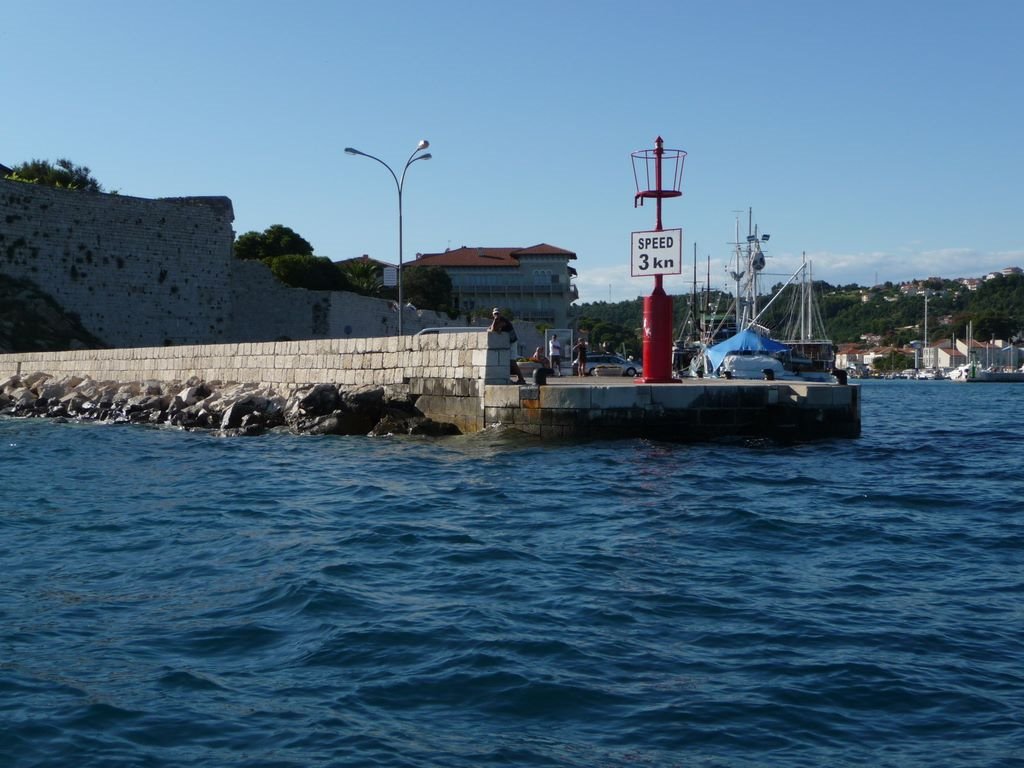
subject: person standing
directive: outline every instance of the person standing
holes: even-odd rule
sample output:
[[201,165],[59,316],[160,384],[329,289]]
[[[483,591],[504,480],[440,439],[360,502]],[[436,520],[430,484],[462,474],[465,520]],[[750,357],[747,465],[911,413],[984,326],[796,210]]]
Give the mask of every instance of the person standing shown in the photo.
[[580,376],[586,376],[587,342],[581,337],[572,350],[575,356],[575,361],[577,365],[577,374]]
[[510,321],[501,314],[499,308],[495,307],[492,311],[492,322],[488,330],[491,332],[508,333],[510,344],[510,373],[517,378],[517,384],[525,384],[526,382],[522,375],[515,358],[515,343],[518,338],[513,325]]
[[561,376],[561,367],[562,347],[557,335],[553,333],[549,343],[549,357],[555,376]]

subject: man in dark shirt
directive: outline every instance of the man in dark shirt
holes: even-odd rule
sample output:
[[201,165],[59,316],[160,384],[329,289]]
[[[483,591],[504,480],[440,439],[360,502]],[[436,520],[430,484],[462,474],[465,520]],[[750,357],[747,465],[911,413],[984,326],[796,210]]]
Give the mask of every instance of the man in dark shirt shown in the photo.
[[506,318],[502,315],[499,308],[495,307],[492,311],[492,322],[489,328],[490,332],[508,333],[510,341],[510,373],[518,378],[516,384],[524,384],[526,383],[516,362],[516,355],[515,344],[517,337],[513,324]]

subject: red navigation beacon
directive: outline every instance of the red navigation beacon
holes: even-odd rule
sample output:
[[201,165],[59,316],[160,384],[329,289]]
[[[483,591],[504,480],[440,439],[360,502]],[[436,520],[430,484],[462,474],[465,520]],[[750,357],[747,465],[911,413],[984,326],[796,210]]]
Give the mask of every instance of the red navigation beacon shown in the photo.
[[643,299],[643,375],[636,380],[640,383],[670,383],[678,380],[672,378],[673,302],[663,289],[663,274],[681,274],[682,262],[682,229],[664,230],[662,224],[662,200],[682,196],[681,185],[686,151],[663,148],[663,139],[658,136],[654,148],[632,152],[632,161],[636,187],[634,206],[642,206],[645,199],[654,199],[656,203],[656,229],[652,232],[633,232],[631,274],[635,277],[652,275],[656,279],[651,295]]

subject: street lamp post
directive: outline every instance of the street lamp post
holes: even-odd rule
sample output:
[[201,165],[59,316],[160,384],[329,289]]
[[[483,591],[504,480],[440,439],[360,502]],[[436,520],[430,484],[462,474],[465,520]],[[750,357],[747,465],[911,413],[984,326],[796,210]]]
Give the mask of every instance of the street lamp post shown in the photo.
[[376,157],[351,147],[346,147],[343,151],[347,154],[367,157],[379,163],[385,167],[394,179],[398,195],[398,230],[399,242],[398,253],[399,257],[398,270],[398,332],[399,336],[403,335],[403,320],[404,308],[402,271],[403,267],[403,224],[402,201],[405,176],[411,164],[419,160],[427,160],[433,156],[429,153],[419,154],[429,147],[429,141],[424,139],[420,141],[415,149],[405,164],[400,179],[388,164]]

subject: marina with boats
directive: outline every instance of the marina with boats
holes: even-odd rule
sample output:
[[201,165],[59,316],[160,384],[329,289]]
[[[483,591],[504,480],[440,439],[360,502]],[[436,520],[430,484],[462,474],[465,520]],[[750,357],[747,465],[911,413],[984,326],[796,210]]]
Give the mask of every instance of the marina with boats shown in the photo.
[[971,350],[971,356],[968,362],[953,369],[948,376],[950,381],[962,383],[1024,383],[1024,365],[1017,369],[991,364],[981,365],[977,354],[973,349],[973,323],[968,323],[967,346]]
[[[849,374],[851,378],[878,378],[891,380],[946,381],[961,383],[1024,383],[1024,365],[1015,365],[1020,353],[1016,338],[1003,345],[977,343],[974,338],[973,322],[968,321],[966,328],[966,338],[948,340],[937,346],[922,345],[921,349],[915,349],[916,359],[925,360],[925,364],[877,374],[869,374],[862,368]],[[936,361],[940,350],[945,355],[943,359],[953,361],[948,365],[943,365]]]
[[[924,291],[923,341],[911,342],[914,367],[875,373],[864,364],[852,365],[827,332],[816,295],[811,262],[804,256],[801,265],[769,295],[761,293],[760,284],[767,263],[764,248],[771,236],[759,232],[749,208],[746,238],[741,237],[738,218],[733,256],[728,270],[735,287],[731,299],[723,302],[723,292],[697,291],[696,246],[694,250],[694,286],[686,316],[677,336],[673,351],[673,369],[680,378],[799,381],[843,383],[850,378],[876,378],[973,383],[1005,383],[1024,382],[1024,365],[1017,366],[1019,359],[1014,339],[1007,345],[975,344],[972,322],[968,322],[966,339],[951,339],[948,349],[928,345],[928,290]],[[706,285],[711,285],[710,265]]]
[[[676,343],[675,366],[680,375],[701,378],[758,379],[812,382],[833,382],[846,375],[835,371],[835,345],[827,336],[814,294],[811,263],[804,258],[800,266],[763,305],[759,306],[759,282],[767,261],[762,247],[771,237],[753,225],[752,209],[748,209],[748,233],[741,240],[737,218],[733,262],[729,275],[736,284],[731,306],[721,312],[711,307],[709,293],[698,296],[695,285],[688,315]],[[787,301],[783,324],[771,329],[764,323],[767,311],[780,301]],[[696,255],[694,270],[696,285]]]

